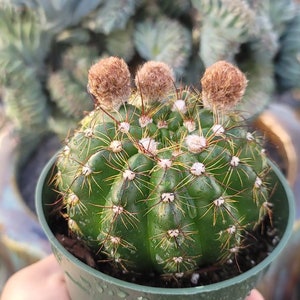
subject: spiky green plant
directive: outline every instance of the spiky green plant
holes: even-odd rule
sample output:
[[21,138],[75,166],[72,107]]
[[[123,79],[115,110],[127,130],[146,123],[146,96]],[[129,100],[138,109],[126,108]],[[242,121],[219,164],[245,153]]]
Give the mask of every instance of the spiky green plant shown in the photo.
[[278,78],[278,83],[279,89],[284,90],[288,90],[294,87],[299,87],[300,77],[300,68],[298,68],[300,61],[300,3],[297,8],[298,14],[296,14],[296,17],[289,22],[287,28],[282,37],[282,46],[278,55],[278,59],[275,67],[275,71]]
[[86,79],[89,67],[95,60],[97,53],[96,49],[91,47],[89,48],[80,45],[76,45],[66,50],[62,58],[62,62],[63,68],[55,71],[49,74],[47,85],[51,96],[52,101],[56,104],[57,109],[53,111],[49,123],[52,128],[56,128],[55,131],[64,137],[65,133],[65,126],[60,126],[62,121],[69,121],[69,128],[74,126],[83,116],[86,111],[90,111],[93,107],[92,102],[85,101],[86,95]]
[[22,160],[26,153],[30,153],[36,146],[36,142],[47,130],[44,125],[49,113],[46,96],[41,82],[45,77],[45,65],[44,60],[46,56],[52,35],[39,28],[36,22],[37,18],[33,13],[14,9],[10,7],[2,7],[0,3],[0,26],[1,30],[0,45],[0,71],[1,99],[4,105],[5,117],[13,122],[15,131],[15,137],[21,141],[23,148],[20,152],[20,159]]
[[95,109],[81,121],[79,128],[74,132],[58,155],[56,173],[53,179],[58,191],[60,212],[66,219],[70,233],[83,240],[98,258],[110,262],[125,272],[146,272],[155,271],[161,274],[191,274],[198,266],[227,261],[243,248],[245,233],[260,224],[265,216],[271,216],[271,205],[268,201],[270,189],[267,179],[269,167],[259,138],[249,132],[243,119],[234,108],[243,96],[248,81],[239,69],[225,61],[220,61],[208,68],[201,80],[202,92],[189,88],[176,88],[173,70],[164,63],[152,61],[145,63],[137,72],[135,78],[136,89],[131,89],[129,68],[122,59],[110,57],[101,60],[89,69],[88,90],[95,103]]
[[174,70],[177,74],[182,75],[184,71],[184,67],[186,66],[188,58],[191,52],[191,39],[192,41],[191,33],[177,21],[166,18],[161,18],[157,20],[150,20],[137,24],[134,34],[134,42],[138,52],[147,60],[162,60],[166,63],[174,65]]

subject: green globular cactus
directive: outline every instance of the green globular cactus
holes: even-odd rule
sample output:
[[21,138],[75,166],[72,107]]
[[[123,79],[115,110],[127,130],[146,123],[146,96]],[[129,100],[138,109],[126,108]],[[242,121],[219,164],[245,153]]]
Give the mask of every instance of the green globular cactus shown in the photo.
[[247,82],[243,73],[236,67],[224,61],[220,61],[207,68],[201,81],[202,91],[196,91],[190,87],[176,89],[173,72],[168,65],[150,60],[137,71],[135,78],[136,89],[132,89],[128,67],[122,59],[110,57],[101,60],[89,69],[88,90],[95,103],[95,109],[81,121],[79,128],[74,132],[58,155],[56,172],[54,178],[60,199],[61,212],[65,218],[70,232],[87,244],[99,260],[109,261],[124,272],[142,273],[157,272],[161,274],[190,274],[201,266],[218,263],[223,263],[233,257],[245,246],[244,239],[245,233],[257,227],[266,215],[271,218],[272,206],[268,201],[270,189],[267,178],[269,166],[259,138],[255,134],[248,131],[242,117],[234,109],[235,104],[243,97]]

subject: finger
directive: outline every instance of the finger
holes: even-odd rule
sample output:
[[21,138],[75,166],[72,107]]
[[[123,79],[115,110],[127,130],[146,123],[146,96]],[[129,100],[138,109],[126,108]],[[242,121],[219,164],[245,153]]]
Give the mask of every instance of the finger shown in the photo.
[[254,288],[246,298],[245,300],[264,300],[263,296],[261,294],[258,290],[255,289]]

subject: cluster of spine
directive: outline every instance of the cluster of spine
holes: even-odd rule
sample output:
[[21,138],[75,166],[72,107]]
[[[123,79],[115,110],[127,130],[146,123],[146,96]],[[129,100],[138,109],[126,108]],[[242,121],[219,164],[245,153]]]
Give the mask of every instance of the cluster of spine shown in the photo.
[[[155,271],[161,274],[192,272],[202,265],[224,262],[235,256],[244,245],[244,234],[258,225],[266,214],[271,214],[271,207],[268,201],[269,193],[267,181],[268,166],[264,151],[254,133],[248,131],[242,119],[233,109],[238,98],[243,96],[247,81],[244,75],[234,66],[224,61],[219,62],[207,69],[202,80],[202,92],[195,91],[191,88],[175,88],[173,71],[164,63],[151,61],[144,64],[137,72],[135,78],[135,89],[131,88],[129,71],[125,62],[115,56],[98,61],[89,71],[88,89],[95,103],[95,109],[81,121],[80,126],[68,140],[58,156],[55,180],[60,197],[59,202],[71,233],[84,241],[97,256],[116,265],[125,272],[146,272]],[[226,107],[220,104],[220,96],[228,98]]]

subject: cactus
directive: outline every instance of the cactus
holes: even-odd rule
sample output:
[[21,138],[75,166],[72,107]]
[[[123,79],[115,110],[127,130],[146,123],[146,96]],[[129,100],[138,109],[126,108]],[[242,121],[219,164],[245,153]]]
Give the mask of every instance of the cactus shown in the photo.
[[[93,47],[88,48],[77,45],[66,50],[62,59],[63,61],[63,69],[58,70],[49,74],[48,82],[47,86],[52,99],[58,108],[52,111],[51,117],[49,117],[49,126],[59,135],[63,137],[66,135],[65,128],[74,128],[79,120],[83,117],[85,111],[90,111],[93,106],[92,102],[85,101],[86,93],[85,89],[87,73],[90,65],[97,56],[97,52]],[[64,126],[60,123],[67,124]]]
[[268,201],[271,188],[268,183],[269,166],[259,137],[247,130],[243,117],[235,110],[235,106],[243,97],[247,83],[245,75],[235,66],[225,61],[220,61],[207,68],[201,80],[202,92],[190,87],[176,88],[173,70],[165,63],[154,61],[147,62],[137,70],[135,78],[135,89],[131,88],[130,72],[124,60],[116,57],[109,57],[100,60],[90,68],[88,78],[88,90],[95,104],[95,109],[82,119],[79,126],[67,140],[57,159],[57,171],[53,177],[59,198],[57,202],[61,213],[67,222],[69,232],[84,242],[99,260],[107,261],[124,273],[142,273],[154,271],[165,276],[172,274],[189,274],[201,266],[217,263],[221,264],[233,257],[245,246],[244,235],[259,225],[266,216],[271,220],[272,208]]

